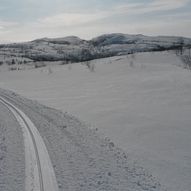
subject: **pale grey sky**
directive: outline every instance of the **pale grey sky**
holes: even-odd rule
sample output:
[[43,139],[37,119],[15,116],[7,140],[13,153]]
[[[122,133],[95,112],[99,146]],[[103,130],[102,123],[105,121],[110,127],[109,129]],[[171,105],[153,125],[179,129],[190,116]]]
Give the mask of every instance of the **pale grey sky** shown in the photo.
[[25,41],[45,37],[62,37],[72,35],[87,39],[97,36],[104,33],[112,33],[117,32],[134,34],[157,35],[171,35],[191,37],[191,0],[0,0],[0,42],[9,41]]

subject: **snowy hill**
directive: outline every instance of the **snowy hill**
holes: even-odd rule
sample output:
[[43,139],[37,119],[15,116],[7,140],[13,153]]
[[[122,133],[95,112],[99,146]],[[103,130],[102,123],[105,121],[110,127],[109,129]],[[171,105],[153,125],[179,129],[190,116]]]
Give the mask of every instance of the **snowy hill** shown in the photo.
[[44,42],[56,44],[62,44],[71,45],[69,44],[74,45],[79,45],[85,43],[86,43],[86,41],[79,38],[80,37],[72,36],[67,36],[69,37],[59,38],[46,38],[38,39],[31,42],[38,43],[42,43]]
[[157,51],[173,49],[178,49],[184,47],[191,46],[191,39],[182,37],[170,37],[166,36],[150,37],[142,35],[130,35],[117,33],[115,34],[109,34],[103,35],[88,41],[79,38],[75,36],[71,36],[63,38],[46,38],[38,39],[33,41],[22,43],[4,44],[0,45],[0,59],[1,63],[11,64],[13,60],[19,64],[28,62],[33,61],[58,61],[62,60],[66,63],[71,62],[76,62],[90,60],[98,58],[129,54],[131,53],[138,52]]
[[[191,143],[190,139],[191,135],[191,116],[191,71],[184,68],[181,59],[172,51],[164,51],[162,52],[140,53],[132,55],[100,59],[81,63],[65,65],[51,65],[33,70],[5,72],[0,71],[0,87],[11,90],[31,99],[36,100],[43,104],[71,114],[86,122],[88,126],[97,128],[102,137],[108,136],[114,144],[128,153],[127,160],[131,159],[148,171],[169,191],[189,191],[191,187]],[[155,181],[148,183],[149,178],[136,169],[132,171],[132,165],[128,165],[121,156],[117,155],[113,146],[110,151],[106,150],[104,145],[109,145],[92,136],[70,117],[64,117],[69,123],[66,129],[55,111],[43,108],[34,102],[27,102],[13,94],[16,103],[21,105],[24,110],[34,117],[34,122],[40,126],[41,132],[47,142],[49,150],[55,166],[59,182],[63,190],[117,191],[160,190],[158,184],[156,188],[147,187],[149,189],[139,188],[145,183],[151,186]],[[10,167],[18,168],[13,165],[18,161],[10,151],[16,147],[17,154],[20,147],[15,145],[16,135],[13,140],[6,138],[5,142],[12,140],[13,147],[8,147],[8,155],[10,152],[13,159]],[[12,135],[16,128],[14,124],[9,126],[10,122],[7,126],[3,126],[6,131],[0,131],[1,140],[8,134]],[[4,107],[0,106],[1,126],[10,114],[1,114]],[[0,161],[4,168],[9,161],[5,158]],[[41,123],[47,114],[48,124]],[[0,177],[4,177],[5,171],[1,170]],[[12,179],[15,185],[15,179],[9,178],[9,183]],[[52,123],[58,124],[56,128]],[[16,155],[20,160],[21,155]],[[9,171],[9,177],[13,175]],[[140,179],[140,173],[144,179]]]
[[132,35],[116,33],[117,34],[109,34],[100,36],[91,40],[98,45],[105,46],[115,44],[153,44],[161,46],[165,44],[168,45],[177,44],[181,43],[190,44],[191,40],[191,39],[182,37],[172,37],[166,36],[150,37],[139,34],[137,35]]

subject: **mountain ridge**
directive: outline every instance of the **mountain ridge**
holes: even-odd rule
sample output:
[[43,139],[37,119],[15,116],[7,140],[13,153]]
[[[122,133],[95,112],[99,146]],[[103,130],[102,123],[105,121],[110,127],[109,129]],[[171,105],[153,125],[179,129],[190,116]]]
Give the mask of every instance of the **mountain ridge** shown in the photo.
[[80,38],[76,36],[71,36],[56,38],[42,38],[22,43],[0,44],[0,61],[10,63],[10,61],[14,59],[19,60],[19,62],[23,62],[25,59],[25,62],[38,61],[62,61],[66,63],[71,62],[77,62],[90,60],[100,58],[120,55],[124,55],[133,53],[137,52],[160,51],[165,50],[180,49],[186,47],[191,47],[191,38],[182,37],[176,36],[146,36],[141,34],[137,34],[133,35],[120,33],[113,33],[101,35],[90,40],[85,40]]

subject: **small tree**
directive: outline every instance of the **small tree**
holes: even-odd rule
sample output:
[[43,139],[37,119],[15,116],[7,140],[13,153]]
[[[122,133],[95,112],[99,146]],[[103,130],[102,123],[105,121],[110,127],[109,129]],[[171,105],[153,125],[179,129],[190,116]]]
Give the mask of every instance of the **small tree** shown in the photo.
[[179,45],[178,50],[180,55],[183,55],[184,51],[184,39],[181,37],[180,36],[178,43],[178,47]]
[[14,59],[12,59],[11,64],[11,65],[15,65],[16,63]]
[[52,74],[53,72],[51,67],[49,67],[48,70],[48,74]]
[[183,66],[187,69],[191,70],[191,56],[189,55],[183,55],[182,57],[181,55],[181,59],[185,66]]
[[86,61],[85,64],[90,71],[91,72],[95,72],[95,65],[89,61]]
[[134,63],[136,59],[136,56],[133,51],[131,54],[129,66],[133,68],[134,67]]

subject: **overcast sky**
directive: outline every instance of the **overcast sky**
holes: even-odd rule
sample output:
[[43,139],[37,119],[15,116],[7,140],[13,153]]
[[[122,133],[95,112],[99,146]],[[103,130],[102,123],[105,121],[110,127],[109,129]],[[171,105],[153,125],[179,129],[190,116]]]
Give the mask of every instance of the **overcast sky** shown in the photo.
[[191,37],[191,0],[0,0],[0,42],[13,41],[25,41],[45,37],[62,37],[72,35],[87,39],[106,33],[114,33],[116,32],[121,33],[134,34],[157,35],[171,35]]

